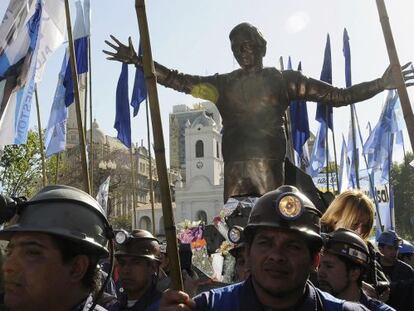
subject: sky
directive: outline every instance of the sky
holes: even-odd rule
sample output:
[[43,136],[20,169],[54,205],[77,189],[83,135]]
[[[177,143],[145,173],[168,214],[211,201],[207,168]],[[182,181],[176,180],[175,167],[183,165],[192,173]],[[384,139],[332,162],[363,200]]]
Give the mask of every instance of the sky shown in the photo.
[[[352,80],[354,84],[375,79],[382,75],[389,62],[375,1],[347,0],[299,0],[293,1],[271,0],[172,0],[166,1],[146,0],[153,58],[160,63],[185,73],[201,75],[228,72],[239,68],[231,52],[228,35],[232,28],[242,22],[249,22],[258,27],[267,41],[267,52],[263,65],[279,67],[279,57],[283,56],[286,64],[288,55],[292,57],[294,69],[301,60],[304,75],[320,78],[327,33],[331,36],[333,86],[345,87],[344,59],[342,52],[342,38],[344,27],[349,31],[352,60]],[[111,49],[103,43],[112,34],[125,43],[130,35],[135,43],[139,41],[139,37],[134,0],[91,0],[92,80],[93,116],[107,135],[117,136],[114,128],[116,84],[121,70],[121,63],[106,60],[103,49]],[[414,59],[414,28],[412,24],[413,0],[387,0],[386,4],[398,54],[402,64]],[[41,121],[44,128],[47,123],[65,47],[61,47],[51,57],[46,66],[43,80],[38,87],[39,99],[41,107]],[[168,116],[174,105],[197,103],[201,101],[159,85],[158,90],[167,156],[169,147]],[[366,126],[368,121],[374,126],[378,120],[386,93],[381,93],[373,98],[357,104],[356,108],[365,140],[367,136]],[[347,138],[349,122],[349,107],[334,109],[334,123],[337,147],[339,153],[342,132]],[[143,105],[138,116],[132,120],[132,140],[139,143],[147,138],[145,112]],[[314,120],[316,103],[307,103],[311,130],[315,134],[319,124]],[[130,65],[129,76],[130,96],[132,91],[134,68]],[[0,0],[0,14],[2,17],[9,1]],[[70,0],[73,24],[75,18],[74,1]],[[30,122],[35,126],[36,117],[34,108]],[[411,150],[407,134],[405,133],[406,149]],[[409,92],[410,99],[414,101],[414,87]]]

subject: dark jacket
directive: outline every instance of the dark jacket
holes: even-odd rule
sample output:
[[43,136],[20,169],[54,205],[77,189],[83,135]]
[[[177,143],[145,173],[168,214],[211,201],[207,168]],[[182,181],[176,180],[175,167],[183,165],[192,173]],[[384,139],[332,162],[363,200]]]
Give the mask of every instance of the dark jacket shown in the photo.
[[[197,311],[256,311],[265,311],[264,307],[259,301],[256,295],[251,279],[250,278],[244,282],[212,290],[202,293],[194,298],[197,306]],[[318,311],[325,310],[334,311],[338,310],[355,311],[369,310],[359,304],[344,301],[336,298],[327,293],[320,291],[309,281],[306,285],[305,293],[302,300],[297,304],[287,310],[298,311]]]

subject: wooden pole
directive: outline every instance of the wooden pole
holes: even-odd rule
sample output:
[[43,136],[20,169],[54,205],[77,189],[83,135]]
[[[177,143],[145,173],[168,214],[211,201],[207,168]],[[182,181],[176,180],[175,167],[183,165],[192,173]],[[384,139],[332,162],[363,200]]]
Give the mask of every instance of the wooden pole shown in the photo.
[[56,156],[56,166],[55,175],[55,179],[54,183],[57,184],[58,182],[59,165],[60,159],[60,153],[57,153]]
[[82,172],[85,192],[91,195],[91,189],[87,161],[86,150],[85,135],[82,124],[82,120],[81,111],[79,90],[77,70],[76,62],[76,58],[72,33],[70,12],[68,0],[65,0],[65,5],[66,19],[70,57],[71,70],[74,89],[74,98],[76,110],[79,138],[81,157]]
[[398,56],[387,12],[384,0],[376,0],[377,7],[384,37],[387,49],[392,71],[393,77],[396,84],[403,112],[404,118],[409,136],[411,144],[412,150],[414,150],[414,117],[410,101],[404,79],[401,71],[401,67]]
[[147,99],[145,100],[146,104],[146,111],[147,131],[148,150],[149,162],[149,166],[150,168],[149,173],[150,185],[149,183],[150,193],[150,201],[152,213],[152,232],[154,236],[155,234],[155,214],[154,197],[153,186],[152,165],[151,144],[150,134],[149,117],[149,112],[148,101]]
[[90,182],[92,189],[94,184],[93,177],[94,162],[93,133],[93,118],[92,111],[93,113],[92,106],[92,76],[91,55],[91,39],[89,34],[88,41],[88,53],[89,75],[89,119],[90,127],[89,139],[90,141],[89,146],[89,150],[90,172]]
[[167,243],[169,247],[169,256],[171,263],[171,270],[172,288],[176,290],[183,290],[183,285],[180,262],[178,253],[176,229],[173,216],[171,197],[165,157],[165,151],[162,127],[157,90],[157,83],[151,49],[147,18],[145,8],[145,0],[135,0],[135,5],[139,28],[141,41],[143,49],[143,66],[149,98],[154,139],[154,149],[158,174],[158,178],[160,185],[162,205],[164,223],[166,234]]

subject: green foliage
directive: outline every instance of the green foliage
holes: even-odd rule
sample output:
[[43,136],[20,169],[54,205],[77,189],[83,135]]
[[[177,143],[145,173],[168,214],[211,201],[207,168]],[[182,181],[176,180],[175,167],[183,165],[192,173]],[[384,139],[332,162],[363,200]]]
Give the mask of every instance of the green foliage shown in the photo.
[[11,196],[23,196],[30,197],[42,186],[41,171],[41,156],[39,150],[39,143],[38,134],[33,131],[29,131],[28,136],[27,143],[23,145],[9,145],[5,147],[3,155],[0,160],[0,179],[4,194]]
[[394,187],[394,202],[395,208],[396,228],[398,233],[405,238],[412,241],[414,240],[414,167],[408,164],[414,159],[414,155],[411,153],[407,154],[405,163],[399,164],[395,163],[393,164],[391,173],[392,179],[392,183]]
[[132,218],[129,214],[129,216],[124,216],[119,216],[111,218],[109,220],[110,223],[114,229],[123,229],[129,232],[133,231],[132,230]]

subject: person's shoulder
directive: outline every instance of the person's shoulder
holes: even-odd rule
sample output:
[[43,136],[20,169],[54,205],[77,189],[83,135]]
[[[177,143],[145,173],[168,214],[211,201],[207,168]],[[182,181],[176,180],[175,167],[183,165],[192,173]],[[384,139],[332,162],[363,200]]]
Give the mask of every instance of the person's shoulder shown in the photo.
[[323,306],[324,306],[323,310],[330,310],[357,311],[364,311],[368,310],[367,308],[362,305],[358,303],[346,301],[335,297],[328,293],[316,288],[321,298]]
[[208,291],[203,292],[194,297],[193,299],[196,303],[197,307],[197,310],[209,310],[213,305],[220,304],[223,308],[223,310],[232,310],[233,305],[238,302],[237,296],[240,291],[241,287],[243,286],[244,282],[238,283],[218,288],[215,288]]
[[408,264],[403,261],[399,260],[397,260],[397,266],[401,269],[409,273],[414,273],[414,269]]

